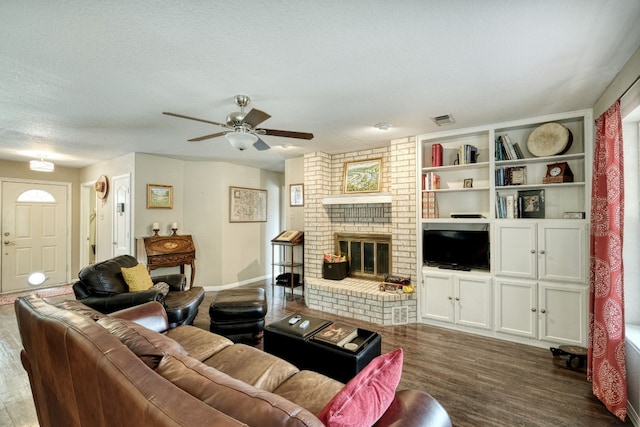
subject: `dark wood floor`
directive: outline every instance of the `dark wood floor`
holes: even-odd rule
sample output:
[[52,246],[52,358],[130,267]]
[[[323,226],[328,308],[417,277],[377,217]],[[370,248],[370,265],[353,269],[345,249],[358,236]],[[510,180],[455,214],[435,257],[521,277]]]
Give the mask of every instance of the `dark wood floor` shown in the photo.
[[[632,425],[629,421],[623,423],[609,413],[592,394],[590,383],[586,381],[584,373],[566,369],[563,361],[553,358],[548,350],[420,324],[401,326],[381,326],[348,319],[342,320],[381,333],[383,353],[402,346],[405,355],[403,373],[399,388],[412,388],[424,390],[439,400],[449,413],[456,427],[477,426],[505,427],[520,426],[614,426]],[[0,311],[0,426],[37,426],[37,421],[26,374],[19,361],[20,342],[12,306],[1,306]],[[269,308],[266,320],[268,324],[296,311],[330,319],[340,318],[307,309],[300,296],[288,301],[283,296],[283,288],[276,288],[273,298],[270,284],[258,283],[267,289]],[[194,325],[208,330],[209,322],[208,309],[213,293],[207,293]],[[70,297],[51,298],[59,301]]]

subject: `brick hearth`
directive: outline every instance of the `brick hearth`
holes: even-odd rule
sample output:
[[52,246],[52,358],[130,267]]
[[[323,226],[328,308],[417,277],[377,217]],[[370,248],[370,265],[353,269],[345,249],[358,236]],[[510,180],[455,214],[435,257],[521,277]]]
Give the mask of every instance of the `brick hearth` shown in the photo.
[[374,281],[350,278],[346,278],[338,281],[314,278],[305,278],[305,301],[308,307],[315,310],[382,325],[387,325],[415,323],[417,318],[417,301],[415,293],[405,293],[385,292],[378,289],[380,281]]

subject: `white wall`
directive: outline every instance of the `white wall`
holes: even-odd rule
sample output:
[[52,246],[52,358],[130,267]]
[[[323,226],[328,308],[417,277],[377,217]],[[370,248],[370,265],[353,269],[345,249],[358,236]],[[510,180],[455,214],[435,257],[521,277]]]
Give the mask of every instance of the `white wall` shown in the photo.
[[[137,237],[152,236],[151,223],[160,222],[160,235],[169,235],[171,222],[178,222],[178,234],[192,234],[196,248],[196,268],[195,285],[211,287],[230,287],[269,277],[271,273],[271,249],[270,240],[280,232],[281,189],[284,184],[284,174],[219,162],[192,162],[139,153],[133,153],[85,168],[81,175],[81,182],[90,182],[105,174],[111,182],[113,176],[130,173],[132,186],[132,234]],[[264,189],[268,191],[268,222],[252,223],[229,223],[229,190],[230,186]],[[105,202],[99,201],[97,209],[98,237],[97,261],[108,259],[111,255],[111,230],[113,206],[113,198],[108,196]],[[147,184],[173,185],[173,209],[147,209]],[[154,275],[178,272],[176,267],[153,270]],[[189,274],[188,266],[185,272]]]
[[[218,162],[186,162],[184,178],[184,215],[185,233],[193,236],[197,250],[196,269],[196,285],[221,288],[231,287],[267,277],[271,275],[271,249],[270,240],[278,234],[280,229],[279,220],[283,174],[253,168]],[[267,190],[267,222],[229,223],[229,186]]]
[[[96,261],[101,261],[112,257],[113,241],[112,231],[113,211],[113,195],[110,191],[105,199],[97,201],[96,210]],[[126,155],[83,168],[80,172],[80,182],[95,182],[101,175],[105,175],[111,187],[114,175],[115,176],[131,173],[131,182],[134,183],[135,158],[135,154],[131,153]],[[135,226],[132,231],[135,236]],[[135,197],[132,193],[132,201]]]
[[[292,230],[304,230],[304,206],[290,206],[290,184],[304,184],[304,157],[285,160],[285,171],[284,196],[285,215],[283,229]],[[307,188],[303,186],[303,191],[306,192]]]
[[[171,235],[170,223],[178,222],[178,234],[185,234],[183,221],[184,203],[184,179],[185,161],[146,154],[135,153],[135,180],[132,180],[132,198],[135,212],[133,226],[135,237],[153,235],[151,224],[157,221],[160,225],[159,235]],[[147,209],[147,184],[173,185],[173,209],[159,208]]]

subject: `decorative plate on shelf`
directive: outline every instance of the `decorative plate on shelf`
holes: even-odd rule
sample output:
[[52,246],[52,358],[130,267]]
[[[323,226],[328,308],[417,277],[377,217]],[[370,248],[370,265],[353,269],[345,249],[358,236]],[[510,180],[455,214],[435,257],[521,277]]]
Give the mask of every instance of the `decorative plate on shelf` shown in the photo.
[[527,143],[527,148],[534,156],[541,157],[552,156],[565,153],[571,146],[573,138],[571,131],[566,127],[559,123],[552,122],[546,123],[536,128],[529,136]]

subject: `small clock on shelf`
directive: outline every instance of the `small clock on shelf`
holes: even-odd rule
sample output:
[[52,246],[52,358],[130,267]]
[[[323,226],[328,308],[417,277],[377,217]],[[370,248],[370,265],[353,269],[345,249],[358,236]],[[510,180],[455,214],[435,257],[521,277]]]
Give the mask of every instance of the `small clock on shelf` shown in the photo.
[[550,183],[555,183],[574,182],[574,176],[567,162],[556,163],[547,165],[547,170],[546,175],[543,179],[543,183],[547,184]]

